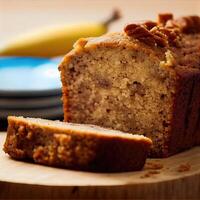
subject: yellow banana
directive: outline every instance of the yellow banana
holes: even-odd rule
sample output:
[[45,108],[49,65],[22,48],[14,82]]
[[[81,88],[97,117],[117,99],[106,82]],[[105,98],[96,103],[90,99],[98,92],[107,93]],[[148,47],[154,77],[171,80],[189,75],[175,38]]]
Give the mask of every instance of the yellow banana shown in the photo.
[[0,56],[27,56],[46,57],[50,57],[57,56],[65,54],[70,50],[71,50],[74,43],[77,39],[84,37],[92,37],[99,36],[107,32],[107,28],[110,23],[114,21],[120,17],[118,11],[114,11],[112,16],[104,23],[86,23],[70,25],[63,26],[45,29],[38,32],[32,32],[20,37],[6,45],[2,48],[0,48]]

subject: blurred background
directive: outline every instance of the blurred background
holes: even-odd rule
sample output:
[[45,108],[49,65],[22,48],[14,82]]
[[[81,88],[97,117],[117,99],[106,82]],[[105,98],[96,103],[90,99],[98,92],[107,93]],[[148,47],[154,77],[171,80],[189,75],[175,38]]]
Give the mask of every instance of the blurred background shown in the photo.
[[[158,13],[172,12],[177,17],[184,15],[195,15],[200,13],[200,0],[132,0],[0,0],[0,130],[6,129],[6,117],[9,115],[19,115],[48,118],[53,119],[62,119],[61,86],[57,67],[62,59],[63,55],[71,49],[73,43],[78,37],[97,36],[102,34],[107,31],[105,27],[100,26],[112,17],[114,9],[118,9],[122,17],[108,26],[108,31],[122,31],[125,24],[148,19],[156,20]],[[89,25],[95,21],[96,25]],[[48,28],[41,33],[39,31]],[[30,35],[33,33],[37,35]]]
[[74,23],[82,21],[98,21],[103,20],[109,15],[113,8],[117,8],[121,9],[123,17],[120,21],[110,26],[110,30],[121,30],[124,24],[133,20],[150,19],[156,19],[157,13],[162,12],[173,12],[177,16],[188,14],[200,14],[200,0],[0,0],[0,25],[1,31],[0,44],[2,44],[11,38],[25,31],[29,31],[31,29],[39,28],[44,26],[70,23]]

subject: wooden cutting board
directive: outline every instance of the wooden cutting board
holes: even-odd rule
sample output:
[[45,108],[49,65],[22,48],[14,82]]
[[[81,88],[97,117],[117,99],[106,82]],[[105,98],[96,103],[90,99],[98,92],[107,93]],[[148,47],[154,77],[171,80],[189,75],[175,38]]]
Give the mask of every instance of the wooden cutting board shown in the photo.
[[[54,168],[23,162],[16,161],[11,159],[1,150],[0,151],[0,198],[23,198],[56,199],[69,198],[73,199],[94,198],[101,199],[112,198],[129,199],[127,198],[136,199],[142,198],[145,199],[167,199],[190,198],[199,199],[200,197],[200,147],[196,147],[192,149],[166,159],[148,159],[146,163],[145,167],[142,171],[123,173],[93,173]],[[0,133],[0,150],[2,149],[5,138],[5,133]]]

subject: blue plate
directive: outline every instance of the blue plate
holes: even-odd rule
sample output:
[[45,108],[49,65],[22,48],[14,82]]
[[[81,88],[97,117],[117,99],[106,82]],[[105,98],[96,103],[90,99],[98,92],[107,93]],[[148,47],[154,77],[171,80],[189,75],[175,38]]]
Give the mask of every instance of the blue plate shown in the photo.
[[61,84],[60,77],[58,69],[58,65],[61,59],[48,59],[44,58],[22,57],[0,57],[0,95],[8,95],[6,96],[14,95],[47,95],[51,93],[60,93]]

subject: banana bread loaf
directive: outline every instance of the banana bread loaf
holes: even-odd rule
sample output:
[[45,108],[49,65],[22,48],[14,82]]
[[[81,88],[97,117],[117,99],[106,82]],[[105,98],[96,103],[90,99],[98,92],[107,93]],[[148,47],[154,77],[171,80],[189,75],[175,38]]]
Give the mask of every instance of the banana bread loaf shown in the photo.
[[63,167],[73,169],[114,172],[121,171],[127,171],[138,170],[142,168],[145,162],[146,157],[151,145],[151,140],[143,136],[139,135],[126,134],[119,131],[115,131],[110,129],[106,129],[92,125],[76,124],[40,119],[17,117],[8,117],[8,123],[9,123],[6,141],[4,147],[4,151],[9,154],[12,158],[20,160],[29,159],[33,160],[34,162],[46,165]]
[[150,155],[152,157],[166,157],[196,145],[200,144],[200,18],[197,16],[190,16],[174,19],[172,14],[160,14],[158,22],[147,21],[141,24],[130,24],[125,27],[123,33],[112,33],[96,38],[80,39],[75,45],[73,50],[66,55],[60,66],[62,84],[65,121],[80,123],[85,123],[94,124],[119,130],[126,132],[135,132],[143,134],[152,139],[153,145]]

